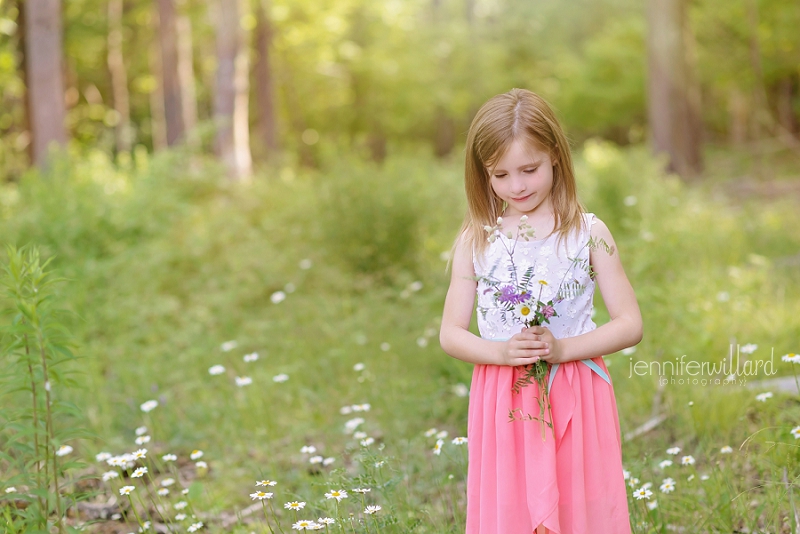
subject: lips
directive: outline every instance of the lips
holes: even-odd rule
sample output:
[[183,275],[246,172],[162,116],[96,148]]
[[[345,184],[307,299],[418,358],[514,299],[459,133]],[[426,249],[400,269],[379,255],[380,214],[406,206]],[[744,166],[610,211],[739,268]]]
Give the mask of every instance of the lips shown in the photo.
[[528,195],[527,196],[518,198],[513,198],[511,199],[518,202],[526,200],[531,196],[534,194],[532,193]]

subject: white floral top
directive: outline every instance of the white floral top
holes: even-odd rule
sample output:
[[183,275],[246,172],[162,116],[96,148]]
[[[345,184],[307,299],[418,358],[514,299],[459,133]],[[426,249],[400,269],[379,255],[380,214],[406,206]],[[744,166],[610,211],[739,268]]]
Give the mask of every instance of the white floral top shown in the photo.
[[[556,249],[559,234],[555,233],[543,239],[527,241],[522,240],[516,241],[503,236],[488,244],[485,254],[479,259],[473,252],[473,263],[476,276],[485,276],[511,283],[511,263],[508,251],[512,249],[518,280],[529,266],[534,266],[534,275],[530,285],[535,297],[542,286],[541,301],[555,300],[560,284],[577,284],[586,288],[579,294],[554,303],[556,314],[546,325],[557,339],[579,335],[597,328],[592,319],[593,299],[595,283],[589,274],[589,253],[590,226],[596,222],[593,213],[583,213],[585,225],[577,240],[574,234],[567,239]],[[494,290],[483,281],[479,281],[477,291],[478,326],[482,339],[505,340],[522,330],[522,324],[515,321],[510,313],[498,308],[493,298]],[[539,280],[547,281],[547,285],[540,286]]]

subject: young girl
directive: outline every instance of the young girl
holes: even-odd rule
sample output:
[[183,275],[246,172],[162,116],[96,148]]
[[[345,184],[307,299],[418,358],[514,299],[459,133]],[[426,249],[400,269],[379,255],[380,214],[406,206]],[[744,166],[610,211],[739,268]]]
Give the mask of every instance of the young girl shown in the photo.
[[[481,108],[471,124],[467,139],[465,179],[468,212],[453,251],[451,283],[445,301],[440,337],[442,349],[453,357],[475,364],[469,400],[468,439],[467,534],[630,534],[630,526],[621,459],[621,438],[614,391],[602,356],[636,344],[642,339],[642,322],[638,305],[607,226],[591,213],[585,213],[578,197],[568,142],[548,103],[530,91],[516,89],[489,99]],[[493,304],[495,290],[479,277],[491,276],[511,282],[513,269],[518,277],[532,266],[540,302],[554,301],[554,314],[546,325],[524,328],[521,322],[503,320],[503,311]],[[541,359],[550,364],[548,374],[550,410],[544,418],[552,423],[543,441],[539,422],[510,414],[539,416],[538,397],[542,398],[536,380],[514,393],[511,387],[529,365]],[[595,280],[612,320],[598,328],[591,319]],[[573,280],[585,287],[583,292],[560,301],[556,293],[562,279]],[[468,332],[477,292],[479,337]],[[525,241],[516,229],[521,221],[534,229],[533,238]],[[490,241],[486,229],[497,225],[503,234]],[[608,246],[586,246],[605,242]]]

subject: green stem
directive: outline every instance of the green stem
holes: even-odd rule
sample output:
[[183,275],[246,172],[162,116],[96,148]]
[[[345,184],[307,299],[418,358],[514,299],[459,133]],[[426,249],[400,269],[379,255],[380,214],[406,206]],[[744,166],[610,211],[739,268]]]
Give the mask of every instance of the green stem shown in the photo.
[[[36,465],[36,478],[37,488],[41,490],[44,486],[42,479],[42,463],[39,457],[40,452],[39,437],[39,427],[37,393],[36,383],[33,368],[30,357],[30,347],[28,341],[28,335],[24,334],[25,351],[31,383],[34,432],[33,434]],[[45,528],[47,513],[46,504],[41,494],[37,494],[37,498],[40,508],[41,518],[45,518]],[[47,458],[45,458],[45,468],[47,468]],[[47,478],[47,474],[45,474],[45,479]]]
[[274,532],[270,524],[269,518],[268,516],[266,504],[262,498],[262,508],[264,512],[266,524],[270,534],[274,534]]
[[140,527],[143,527],[143,523],[140,518],[136,510],[135,504],[130,494],[130,492],[128,495],[131,506],[131,509]]
[[285,534],[282,528],[279,518],[278,518],[274,508],[271,499],[269,505],[270,506],[270,510],[281,534]]
[[54,495],[55,501],[59,533],[63,534],[65,532],[61,510],[60,493],[57,459],[52,442],[55,436],[52,419],[51,402],[49,380],[44,341],[40,327],[37,327],[37,339],[39,346],[43,375],[45,394],[45,401],[47,433],[46,450],[53,450],[52,458],[54,486],[55,491]]

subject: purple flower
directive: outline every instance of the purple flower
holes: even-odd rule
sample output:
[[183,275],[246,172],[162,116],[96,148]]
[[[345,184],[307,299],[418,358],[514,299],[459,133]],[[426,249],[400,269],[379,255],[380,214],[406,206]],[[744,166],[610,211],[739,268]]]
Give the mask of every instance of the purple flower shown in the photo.
[[526,301],[529,297],[528,291],[524,291],[520,294],[516,293],[514,286],[508,285],[501,288],[499,298],[498,296],[498,301],[502,303],[509,303],[515,305]]
[[544,317],[548,319],[552,317],[555,313],[554,307],[547,305],[542,308],[541,312]]

